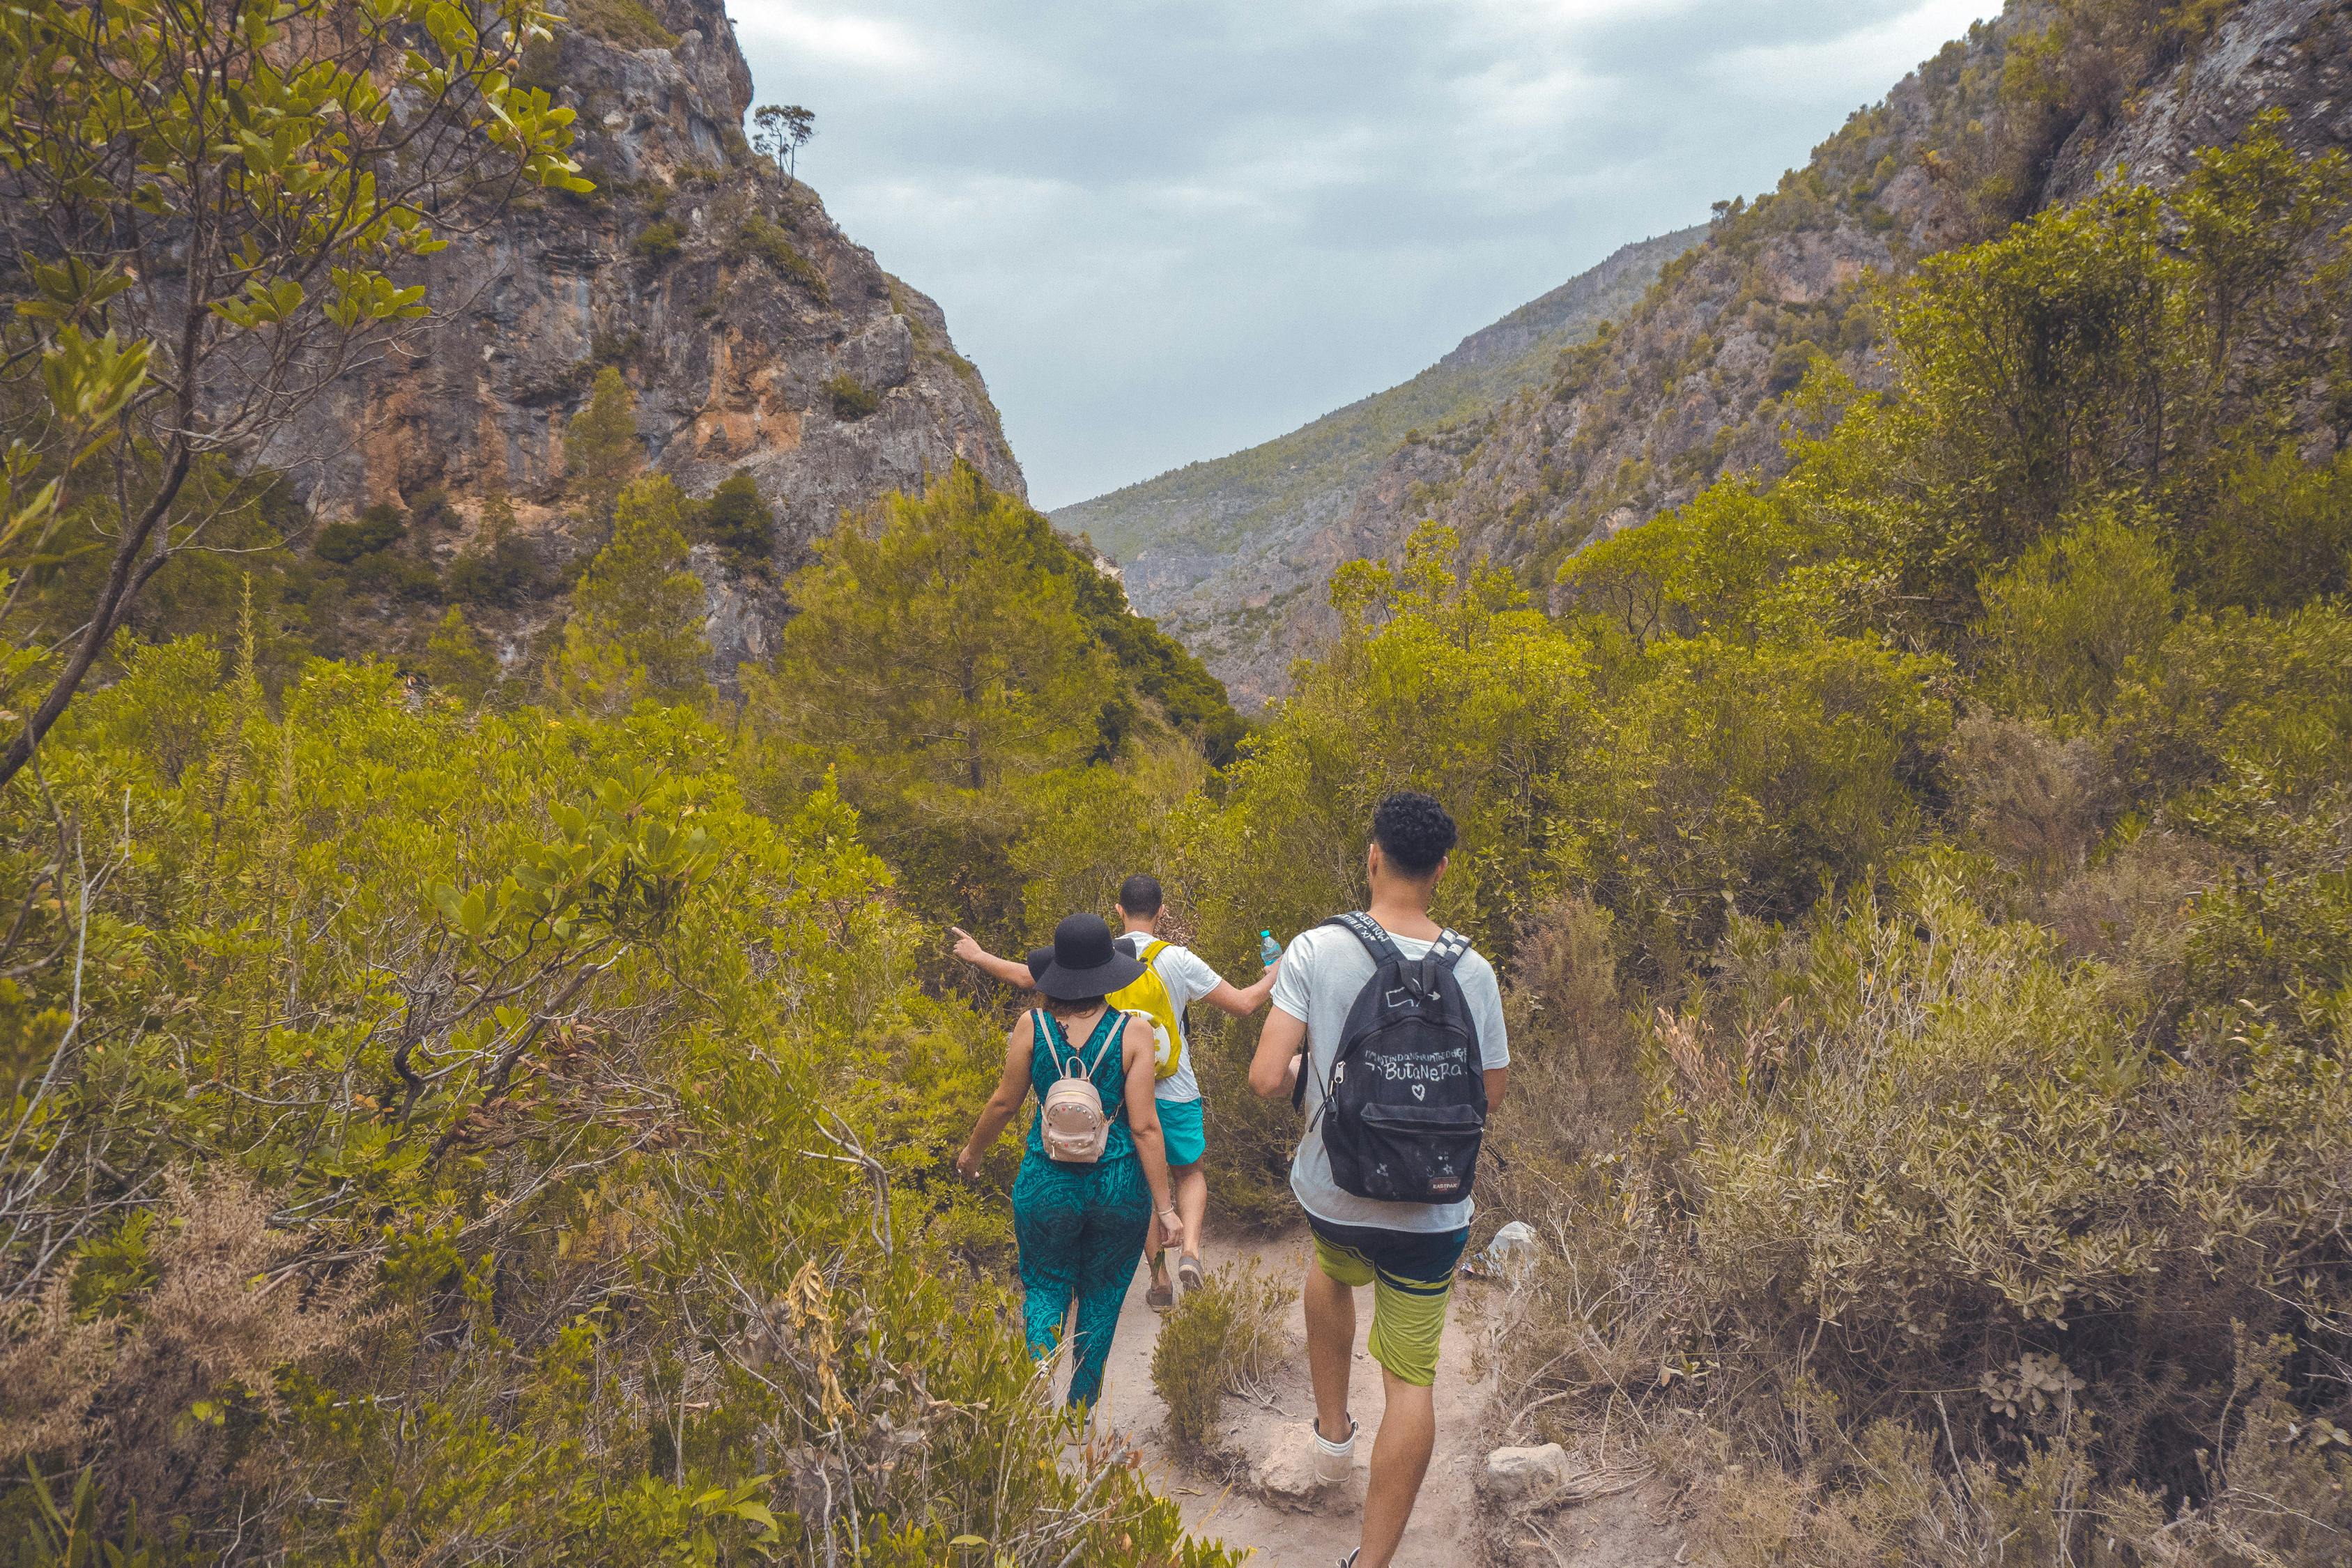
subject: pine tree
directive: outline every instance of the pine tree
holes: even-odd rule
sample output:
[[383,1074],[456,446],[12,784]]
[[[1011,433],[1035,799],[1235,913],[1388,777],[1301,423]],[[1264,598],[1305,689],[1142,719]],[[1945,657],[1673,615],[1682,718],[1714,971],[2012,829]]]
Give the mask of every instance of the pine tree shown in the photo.
[[770,560],[775,521],[772,510],[763,501],[756,482],[747,471],[739,470],[718,486],[703,513],[708,534],[738,570],[753,570]]
[[634,421],[634,395],[617,369],[608,365],[597,374],[588,405],[572,418],[566,432],[563,453],[567,489],[591,522],[602,527],[611,522],[617,496],[643,464],[644,449]]
[[449,694],[470,705],[479,703],[499,679],[499,665],[495,657],[482,643],[457,605],[451,605],[427,643],[423,666],[425,679],[435,691]]
[[642,697],[670,704],[707,696],[708,644],[703,640],[704,588],[686,568],[688,546],[684,529],[689,503],[672,480],[662,474],[634,479],[616,498],[612,538],[589,563],[580,581],[553,673],[556,689],[564,699],[596,712],[623,712]]

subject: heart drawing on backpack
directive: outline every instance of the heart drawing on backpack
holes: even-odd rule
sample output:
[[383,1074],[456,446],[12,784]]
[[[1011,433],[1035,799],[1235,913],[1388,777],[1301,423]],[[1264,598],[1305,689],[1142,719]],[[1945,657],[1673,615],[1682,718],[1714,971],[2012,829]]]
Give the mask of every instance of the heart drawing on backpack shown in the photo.
[[1412,1092],[1416,1100],[1425,1100],[1426,1089],[1425,1084],[1415,1083],[1411,1086]]

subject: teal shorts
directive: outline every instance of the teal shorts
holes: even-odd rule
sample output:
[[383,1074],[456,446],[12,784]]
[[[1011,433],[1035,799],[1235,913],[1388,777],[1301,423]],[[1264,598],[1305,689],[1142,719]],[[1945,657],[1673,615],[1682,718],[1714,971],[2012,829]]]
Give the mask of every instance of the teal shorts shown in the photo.
[[1192,1165],[1202,1160],[1205,1150],[1203,1101],[1197,1098],[1187,1100],[1157,1100],[1155,1105],[1163,1133],[1166,1161],[1171,1165]]

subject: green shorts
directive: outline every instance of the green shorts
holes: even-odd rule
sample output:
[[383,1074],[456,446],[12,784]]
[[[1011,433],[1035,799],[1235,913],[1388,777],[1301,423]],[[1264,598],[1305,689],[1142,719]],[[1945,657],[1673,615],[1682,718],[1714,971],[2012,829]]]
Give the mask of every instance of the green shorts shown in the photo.
[[1155,1107],[1162,1129],[1166,1160],[1171,1166],[1197,1164],[1205,1152],[1203,1100],[1198,1098],[1186,1100],[1156,1100]]
[[1382,1367],[1404,1383],[1426,1387],[1433,1384],[1442,1335],[1454,1274],[1467,1237],[1467,1229],[1439,1233],[1414,1233],[1333,1224],[1309,1216],[1318,1263],[1326,1275],[1349,1288],[1370,1284],[1374,1290],[1373,1316],[1367,1348]]

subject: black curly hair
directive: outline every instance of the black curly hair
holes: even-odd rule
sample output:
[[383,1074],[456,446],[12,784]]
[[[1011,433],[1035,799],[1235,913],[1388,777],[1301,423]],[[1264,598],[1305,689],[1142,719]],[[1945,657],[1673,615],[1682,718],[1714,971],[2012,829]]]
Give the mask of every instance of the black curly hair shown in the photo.
[[1380,846],[1387,862],[1409,877],[1424,877],[1433,872],[1458,841],[1456,824],[1440,802],[1429,795],[1415,791],[1398,791],[1382,797],[1373,815],[1372,837]]

